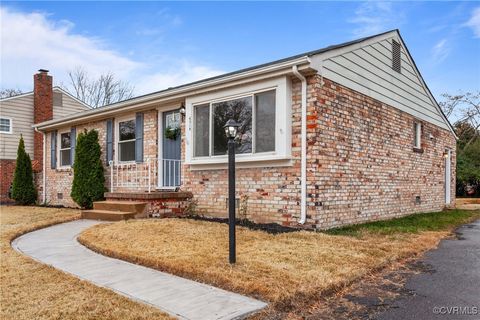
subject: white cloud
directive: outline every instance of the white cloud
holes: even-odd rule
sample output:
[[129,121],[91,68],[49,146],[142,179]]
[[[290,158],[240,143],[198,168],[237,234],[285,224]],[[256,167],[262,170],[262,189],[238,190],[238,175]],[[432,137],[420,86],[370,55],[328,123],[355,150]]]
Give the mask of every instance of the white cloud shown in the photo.
[[437,42],[432,49],[432,57],[434,62],[437,63],[441,62],[448,57],[449,53],[450,55],[451,48],[448,41],[444,38]]
[[[120,79],[128,82],[135,86],[135,94],[143,94],[219,74],[224,71],[193,63],[187,60],[182,60],[177,57],[165,57],[161,63],[135,60],[135,54],[141,47],[123,54],[109,48],[107,42],[95,37],[82,35],[74,32],[74,23],[65,20],[53,21],[47,13],[23,13],[4,7],[0,7],[0,30],[1,56],[0,87],[9,88],[19,88],[25,91],[32,90],[32,75],[40,68],[49,69],[54,78],[55,84],[68,83],[67,72],[81,65],[92,77],[107,72],[112,72]],[[170,22],[175,25],[181,23],[181,19],[177,16],[169,15]],[[166,12],[158,12],[165,16]]]
[[357,37],[363,37],[372,35],[386,31],[390,29],[398,28],[403,23],[404,17],[403,13],[393,8],[393,4],[389,2],[368,1],[361,4],[355,11],[354,17],[348,21],[359,26],[353,29],[353,34]]
[[464,24],[472,29],[474,33],[476,38],[480,38],[480,7],[478,7],[473,10],[471,18]]
[[1,86],[11,86],[31,89],[32,74],[39,68],[49,69],[56,77],[57,81],[65,80],[66,71],[81,65],[89,72],[94,75],[108,71],[112,71],[120,77],[124,77],[134,69],[138,68],[141,64],[110,50],[98,39],[87,37],[72,33],[73,23],[65,20],[55,22],[48,19],[46,13],[22,13],[13,11],[0,6],[1,26]]
[[174,67],[167,70],[158,72],[141,77],[135,85],[135,90],[137,94],[144,94],[191,82],[218,75],[224,73],[224,71],[204,66],[195,65],[188,61],[184,61],[175,65]]

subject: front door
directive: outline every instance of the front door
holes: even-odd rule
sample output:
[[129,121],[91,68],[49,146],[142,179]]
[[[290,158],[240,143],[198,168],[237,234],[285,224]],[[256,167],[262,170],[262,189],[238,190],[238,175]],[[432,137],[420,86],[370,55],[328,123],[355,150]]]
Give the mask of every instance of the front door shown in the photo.
[[446,204],[450,204],[451,200],[451,150],[449,149],[445,149],[445,154],[444,152],[445,158],[445,202]]
[[162,126],[163,130],[162,137],[162,150],[163,156],[160,162],[162,173],[162,187],[175,187],[181,185],[181,143],[180,120],[180,114],[179,110],[171,111],[163,112]]

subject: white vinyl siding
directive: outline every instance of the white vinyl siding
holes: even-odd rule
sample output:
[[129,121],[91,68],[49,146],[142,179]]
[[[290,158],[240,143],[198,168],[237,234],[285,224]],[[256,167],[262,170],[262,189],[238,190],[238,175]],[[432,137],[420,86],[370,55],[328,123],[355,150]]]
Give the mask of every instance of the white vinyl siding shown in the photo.
[[[54,94],[61,94],[61,99],[55,99],[54,102],[53,109],[54,117],[52,118],[57,119],[62,118],[69,115],[88,110],[90,109],[88,108],[77,101],[68,95],[54,90]],[[60,101],[64,104],[62,105],[57,105],[55,102]]]
[[[22,135],[24,139],[26,152],[33,158],[33,148],[34,130],[32,127],[34,121],[33,117],[34,113],[34,98],[33,93],[28,93],[15,97],[0,100],[0,117],[11,118],[13,123],[12,130],[12,134],[2,134],[0,141],[0,159],[16,159],[16,156],[20,135]],[[57,88],[53,88],[54,94],[61,93],[63,98],[54,100],[63,102],[63,106],[53,105],[53,118],[56,119],[80,112],[90,109],[74,99]]]
[[[419,119],[427,121],[445,129],[449,128],[422,83],[407,55],[402,43],[399,39],[392,37],[360,47],[326,59],[322,65],[317,58],[315,68],[321,71],[324,77],[345,86],[406,112]],[[401,44],[401,72],[393,71],[392,66],[392,43],[393,39]]]
[[16,159],[19,140],[21,135],[23,135],[25,146],[25,151],[33,158],[33,142],[34,132],[31,126],[33,123],[33,94],[25,95],[15,98],[0,101],[0,117],[8,118],[12,119],[13,126],[12,127],[12,134],[1,134],[0,143],[0,159]]

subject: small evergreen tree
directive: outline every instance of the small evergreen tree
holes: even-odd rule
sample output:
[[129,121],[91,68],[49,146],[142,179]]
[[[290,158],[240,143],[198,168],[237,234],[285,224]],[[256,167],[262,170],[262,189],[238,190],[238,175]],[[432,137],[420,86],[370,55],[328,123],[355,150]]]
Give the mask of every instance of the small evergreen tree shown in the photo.
[[25,148],[23,136],[21,135],[18,147],[17,154],[16,164],[12,189],[12,198],[18,203],[23,205],[27,205],[34,204],[37,199],[37,194],[33,178],[33,173],[31,160],[29,155],[26,153]]
[[103,200],[105,189],[104,184],[105,180],[101,158],[101,149],[98,140],[98,132],[94,130],[87,131],[86,130],[78,135],[75,152],[73,169],[74,171],[74,175],[71,196],[74,201],[82,208],[91,208],[94,201]]

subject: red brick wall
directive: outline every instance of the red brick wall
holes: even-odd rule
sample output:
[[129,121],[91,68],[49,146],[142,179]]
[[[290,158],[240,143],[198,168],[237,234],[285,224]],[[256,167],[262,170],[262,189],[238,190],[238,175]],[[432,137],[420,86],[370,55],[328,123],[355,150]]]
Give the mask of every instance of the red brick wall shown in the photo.
[[[308,135],[309,155],[316,155],[308,160],[308,214],[311,223],[321,228],[326,228],[372,220],[382,219],[414,213],[442,210],[445,206],[444,198],[445,148],[450,148],[452,152],[451,198],[453,206],[455,199],[455,149],[456,141],[452,133],[422,120],[422,153],[413,151],[413,123],[417,120],[412,116],[397,109],[325,79],[323,86],[320,86],[320,78],[316,77],[318,101],[309,123]],[[420,195],[421,203],[415,204],[415,197]]]
[[14,173],[16,160],[12,160],[0,159],[0,175],[1,179],[0,184],[0,203],[5,203],[14,201],[8,197],[8,193],[10,186],[13,181],[13,175]]
[[[452,150],[452,172],[451,193],[453,202],[455,193],[455,139],[450,132],[423,121],[422,143],[423,153],[413,152],[413,116],[325,79],[322,87],[320,76],[308,76],[307,149],[307,226],[319,228],[329,228],[342,225],[387,218],[420,212],[440,210],[444,208],[444,163],[443,152],[446,146]],[[237,196],[240,200],[240,215],[260,223],[273,222],[295,226],[300,214],[300,120],[301,86],[298,80],[292,79],[292,166],[237,169]],[[183,172],[183,189],[192,192],[198,204],[198,213],[209,216],[226,216],[227,170],[194,170],[186,165]],[[421,196],[421,204],[415,204],[415,196]],[[433,141],[428,138],[430,133],[434,136]]]
[[[33,76],[34,78],[34,124],[53,119],[53,101],[52,78],[47,72],[39,72]],[[43,138],[42,133],[34,132],[34,155],[32,160],[37,160],[39,163],[39,168],[42,168],[43,162]]]
[[[442,210],[444,206],[444,173],[445,167],[443,153],[446,147],[452,150],[452,169],[451,184],[452,206],[455,199],[455,137],[448,131],[423,121],[422,142],[423,154],[413,151],[413,127],[414,117],[395,108],[325,79],[323,86],[319,75],[308,76],[307,149],[307,227],[326,228],[378,219],[384,219],[413,213]],[[255,168],[238,168],[237,173],[237,196],[240,200],[239,215],[260,223],[274,222],[286,225],[296,225],[300,214],[300,127],[301,83],[296,79],[292,79],[292,160],[289,166],[276,167],[271,164]],[[205,170],[195,170],[186,164],[182,168],[183,190],[192,192],[197,203],[197,213],[209,216],[226,216],[227,178],[227,169]],[[72,177],[71,170],[51,170],[49,160],[47,166],[47,197],[51,204],[75,205],[69,197]],[[157,114],[155,110],[145,112],[145,157],[155,157],[158,146],[156,120]],[[85,127],[98,129],[102,152],[105,147],[105,121],[101,121],[77,127],[77,133]],[[182,135],[182,159],[185,153],[185,139]],[[415,204],[415,196],[420,196],[421,204]],[[63,199],[58,199],[58,193],[63,193]],[[49,135],[46,149],[49,149]]]

